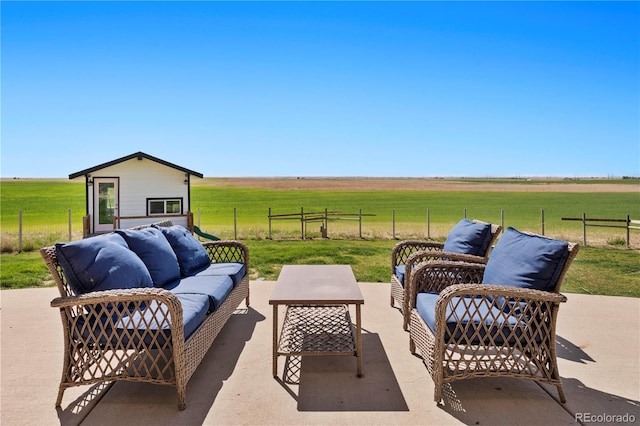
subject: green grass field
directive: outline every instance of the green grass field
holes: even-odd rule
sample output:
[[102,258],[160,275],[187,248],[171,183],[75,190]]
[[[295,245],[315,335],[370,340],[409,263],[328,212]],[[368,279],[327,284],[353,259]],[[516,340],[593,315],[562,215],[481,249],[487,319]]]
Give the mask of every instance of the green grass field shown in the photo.
[[[276,279],[281,265],[293,263],[347,263],[352,265],[358,281],[388,283],[390,272],[390,251],[398,239],[425,238],[427,230],[427,208],[430,212],[430,237],[442,240],[448,231],[466,212],[468,217],[500,223],[504,211],[504,225],[535,232],[541,232],[541,208],[545,216],[545,234],[582,243],[581,223],[561,221],[561,217],[578,217],[584,212],[590,217],[624,218],[628,214],[635,219],[640,218],[640,194],[636,192],[610,193],[502,192],[386,191],[269,190],[265,189],[226,187],[197,184],[192,187],[192,209],[203,230],[225,238],[237,237],[247,243],[251,251],[253,278]],[[84,184],[62,180],[20,180],[2,182],[1,197],[2,254],[0,258],[0,279],[2,288],[19,288],[47,285],[47,271],[36,250],[44,245],[68,240],[69,209],[72,216],[73,239],[80,238],[84,203]],[[624,249],[624,229],[594,228],[588,231],[588,247],[582,248],[568,275],[562,291],[640,297],[640,231],[632,232],[632,250]],[[299,212],[302,206],[307,211],[339,210],[349,213],[361,212],[376,215],[363,218],[363,240],[358,239],[358,222],[329,222],[329,239],[300,240],[300,222],[273,222],[274,241],[267,239],[269,207],[274,214]],[[19,209],[23,218],[23,253],[15,254]],[[308,229],[308,236],[319,237],[319,223]],[[392,211],[395,211],[395,239],[392,238]],[[234,232],[234,207],[237,213]]]

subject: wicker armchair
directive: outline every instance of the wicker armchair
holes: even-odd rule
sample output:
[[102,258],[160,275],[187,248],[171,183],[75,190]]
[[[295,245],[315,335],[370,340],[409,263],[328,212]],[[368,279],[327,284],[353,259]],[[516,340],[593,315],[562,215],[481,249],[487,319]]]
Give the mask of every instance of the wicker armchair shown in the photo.
[[[64,349],[63,370],[55,407],[60,407],[65,389],[71,387],[111,381],[132,381],[172,385],[177,389],[179,409],[183,410],[185,406],[187,382],[207,353],[213,341],[243,299],[249,307],[249,278],[247,273],[218,308],[207,316],[185,340],[183,306],[175,294],[162,288],[137,288],[97,291],[78,295],[72,290],[56,255],[56,247],[43,247],[40,252],[60,292],[60,296],[51,302],[51,306],[59,309],[63,325]],[[237,241],[218,241],[202,243],[212,263],[229,262],[245,263],[248,272],[249,253],[246,245]],[[171,226],[171,222],[163,222],[158,225]],[[145,327],[132,327],[131,324],[143,324]]]
[[[418,349],[435,384],[434,399],[439,404],[445,384],[467,378],[500,376],[531,379],[556,386],[562,403],[566,401],[556,362],[555,333],[556,321],[560,303],[567,300],[559,291],[563,279],[579,248],[577,244],[549,239],[532,234],[520,233],[510,228],[496,245],[488,264],[444,261],[431,261],[419,265],[411,276],[411,293],[409,297],[410,317],[410,351],[415,354]],[[524,241],[508,243],[512,235],[522,239],[531,238],[534,243],[559,243],[558,259],[551,274],[541,273],[535,277],[537,266],[551,257],[545,249],[528,250]],[[506,269],[519,262],[525,262],[525,278],[519,281],[518,273]],[[514,277],[508,282],[491,282],[501,275],[506,280],[510,274]],[[545,290],[533,289],[544,281]],[[541,279],[532,284],[532,277]],[[511,265],[509,257],[514,258]]]
[[[391,307],[398,306],[403,316],[403,328],[407,331],[410,318],[410,311],[408,307],[408,295],[410,290],[406,284],[411,282],[411,274],[417,264],[432,260],[443,260],[460,261],[476,263],[486,263],[493,245],[502,229],[499,225],[491,224],[490,233],[490,239],[486,243],[482,256],[449,252],[444,252],[445,243],[413,240],[401,241],[393,247],[391,259],[391,286],[390,303]],[[488,224],[481,221],[473,220],[474,224]]]

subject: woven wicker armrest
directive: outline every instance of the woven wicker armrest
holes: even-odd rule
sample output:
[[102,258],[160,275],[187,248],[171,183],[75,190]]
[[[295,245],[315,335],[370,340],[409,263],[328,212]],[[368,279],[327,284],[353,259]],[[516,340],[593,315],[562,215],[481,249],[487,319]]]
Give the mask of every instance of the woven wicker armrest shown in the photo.
[[446,304],[446,301],[456,297],[489,297],[495,299],[502,298],[527,300],[533,302],[550,302],[556,304],[567,302],[567,299],[565,295],[558,293],[500,285],[490,284],[457,284],[448,287],[442,290],[439,295],[438,304]]
[[402,241],[396,244],[392,250],[392,263],[391,261],[392,274],[395,273],[395,266],[406,264],[408,258],[413,254],[420,251],[435,252],[443,251],[442,250],[444,243],[413,240],[405,240],[407,241]]
[[419,251],[409,256],[406,261],[406,265],[414,265],[429,261],[436,261],[465,262],[487,264],[488,259],[484,257],[468,254],[455,253],[440,251]]
[[57,297],[51,301],[51,306],[65,312],[69,328],[88,327],[86,322],[78,322],[78,318],[98,318],[108,316],[113,323],[127,324],[126,316],[130,318],[138,314],[143,316],[145,311],[152,311],[153,320],[161,327],[169,328],[175,339],[182,340],[184,331],[183,326],[183,309],[179,300],[172,292],[159,288],[134,288],[134,289],[99,291],[76,296]]
[[[566,302],[566,298],[563,294],[507,286],[484,284],[462,284],[451,286],[443,290],[439,295],[435,305],[435,339],[457,345],[481,344],[492,346],[515,345],[517,340],[522,340],[522,346],[531,347],[538,345],[554,345],[555,321],[560,303]],[[482,343],[472,341],[476,339],[482,339]],[[458,324],[452,329],[451,322]],[[445,338],[445,333],[450,336]]]
[[222,240],[220,241],[210,241],[202,243],[208,253],[212,263],[235,262],[240,263],[244,263],[248,272],[249,264],[249,249],[244,243],[232,240]]
[[155,300],[166,305],[181,308],[181,304],[175,295],[169,291],[161,288],[134,288],[130,289],[118,289],[92,292],[75,296],[57,297],[51,301],[51,307],[63,307],[95,304],[108,303],[121,303],[145,301],[149,302]]
[[483,263],[455,262],[438,260],[425,262],[417,265],[411,273],[410,288],[410,296],[411,307],[415,306],[415,300],[418,292],[429,292],[440,293],[449,286],[461,284],[477,284],[481,283],[486,265]]

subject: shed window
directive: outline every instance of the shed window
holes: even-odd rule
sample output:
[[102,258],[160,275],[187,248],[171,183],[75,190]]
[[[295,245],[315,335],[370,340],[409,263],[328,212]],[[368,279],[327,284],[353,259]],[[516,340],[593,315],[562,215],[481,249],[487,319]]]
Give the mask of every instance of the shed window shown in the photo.
[[178,198],[173,198],[171,199],[147,199],[147,205],[148,215],[154,215],[177,214],[182,214],[182,199]]

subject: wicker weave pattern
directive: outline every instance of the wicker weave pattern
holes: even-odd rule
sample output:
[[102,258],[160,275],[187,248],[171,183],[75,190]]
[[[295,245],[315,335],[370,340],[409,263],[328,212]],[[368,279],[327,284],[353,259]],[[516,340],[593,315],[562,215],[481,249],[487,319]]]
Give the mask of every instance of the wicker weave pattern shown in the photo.
[[[145,288],[107,291],[76,295],[70,289],[55,254],[55,247],[41,248],[41,254],[62,295],[51,302],[51,306],[59,308],[63,325],[64,345],[63,369],[56,406],[61,406],[64,390],[69,387],[92,384],[98,382],[123,380],[174,385],[177,389],[179,410],[185,408],[187,382],[206,354],[215,338],[244,298],[249,305],[249,279],[246,275],[217,310],[209,315],[185,342],[182,307],[176,296],[166,290],[158,288]],[[207,244],[207,249],[213,260],[243,262],[248,267],[248,250],[244,244],[237,242],[217,242]],[[130,327],[131,318],[144,313],[145,330]]]
[[[392,250],[391,263],[391,289],[390,304],[393,308],[397,303],[403,316],[403,327],[406,331],[409,325],[410,313],[410,309],[408,305],[408,296],[412,290],[408,287],[411,281],[411,276],[417,264],[433,260],[439,260],[462,261],[474,263],[487,263],[491,248],[497,239],[502,227],[498,225],[492,224],[491,229],[492,238],[484,256],[477,256],[464,254],[450,253],[443,252],[444,243],[413,240],[402,241],[396,244]],[[405,265],[405,275],[404,280],[405,286],[402,285],[396,274],[395,268],[400,265]],[[474,222],[481,223],[486,223],[480,221],[474,220]]]
[[[448,283],[450,279],[477,283],[481,282],[484,264],[471,265],[460,262],[430,262],[420,265],[412,278],[412,290],[410,296],[410,349],[413,354],[418,349],[435,384],[434,399],[440,403],[444,385],[457,380],[474,377],[504,376],[518,378],[526,378],[556,386],[562,403],[566,401],[557,366],[555,339],[557,315],[561,303],[566,301],[566,297],[558,293],[487,284],[460,284]],[[435,330],[430,330],[414,307],[418,292],[439,292],[435,314]],[[558,291],[567,270],[578,252],[577,244],[569,243],[569,255],[556,286]],[[511,320],[512,325],[504,325],[507,319]],[[477,321],[467,321],[475,317]]]
[[282,331],[279,342],[278,355],[356,355],[356,350],[354,332],[347,305],[321,306],[299,306],[293,305],[287,307]]

